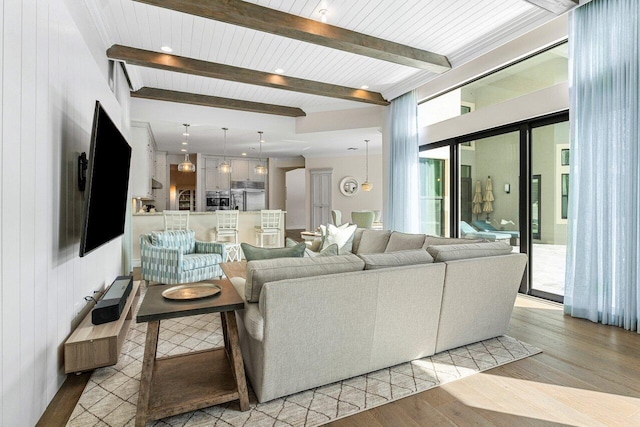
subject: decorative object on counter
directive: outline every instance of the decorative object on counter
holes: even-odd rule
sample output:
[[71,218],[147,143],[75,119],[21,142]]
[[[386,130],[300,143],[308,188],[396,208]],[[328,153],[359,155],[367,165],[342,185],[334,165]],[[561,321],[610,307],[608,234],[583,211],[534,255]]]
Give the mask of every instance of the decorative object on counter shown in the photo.
[[342,194],[346,196],[352,196],[357,193],[360,188],[360,184],[356,178],[351,176],[346,176],[341,180],[339,185],[339,189]]
[[275,246],[279,248],[280,240],[280,226],[282,211],[280,210],[261,210],[261,225],[256,227],[256,245],[260,247],[265,247],[264,242],[264,237],[275,237]]
[[164,210],[164,215],[165,231],[183,230],[187,230],[189,225],[189,211],[184,211]]
[[362,184],[361,186],[363,191],[368,192],[372,190],[373,186],[368,180],[368,148],[369,140],[365,140],[366,148],[366,171],[365,180]]
[[[184,161],[179,164],[178,167],[178,171],[183,172],[193,172],[193,174],[196,170],[195,165],[190,161],[188,152],[185,155]],[[189,134],[188,130],[189,124],[183,124],[185,127],[185,141],[183,142],[187,143],[182,145],[187,145],[188,143],[188,138]]]
[[263,131],[258,131],[259,137],[259,148],[260,152],[259,156],[259,160],[258,164],[254,167],[254,172],[259,175],[265,175],[269,172],[266,166],[262,164],[261,153],[262,155],[262,143],[264,142],[263,135]]
[[228,128],[225,127],[221,129],[224,131],[223,153],[223,161],[220,165],[219,168],[219,172],[224,174],[228,174],[232,172],[232,168],[230,163],[226,159],[226,137]]
[[492,182],[490,176],[488,176],[486,183],[485,189],[485,193],[483,199],[484,203],[483,208],[483,212],[487,213],[486,218],[487,223],[491,220],[489,215],[493,210],[492,202],[495,200],[492,191],[493,187],[492,186]]

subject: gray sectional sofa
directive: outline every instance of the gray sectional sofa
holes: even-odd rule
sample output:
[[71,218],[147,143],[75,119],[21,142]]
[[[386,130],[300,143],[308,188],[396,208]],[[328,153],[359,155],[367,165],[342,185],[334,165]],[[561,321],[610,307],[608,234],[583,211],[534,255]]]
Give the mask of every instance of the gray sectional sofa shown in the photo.
[[526,266],[526,255],[510,253],[511,246],[501,242],[484,243],[383,231],[358,230],[353,240],[353,254],[326,257],[284,258],[248,262],[246,279],[232,278],[232,282],[246,302],[245,309],[237,312],[241,347],[247,374],[260,403],[276,398],[423,357],[439,352],[504,334],[508,325],[515,299]]

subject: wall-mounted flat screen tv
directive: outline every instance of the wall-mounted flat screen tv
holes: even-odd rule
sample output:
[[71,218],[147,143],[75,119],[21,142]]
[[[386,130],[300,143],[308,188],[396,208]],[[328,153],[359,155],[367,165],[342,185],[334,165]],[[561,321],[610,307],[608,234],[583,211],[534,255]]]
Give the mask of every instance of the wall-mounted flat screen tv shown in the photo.
[[124,233],[132,148],[110,118],[98,100],[95,106],[87,173],[87,183],[85,194],[82,229],[79,256],[83,256]]

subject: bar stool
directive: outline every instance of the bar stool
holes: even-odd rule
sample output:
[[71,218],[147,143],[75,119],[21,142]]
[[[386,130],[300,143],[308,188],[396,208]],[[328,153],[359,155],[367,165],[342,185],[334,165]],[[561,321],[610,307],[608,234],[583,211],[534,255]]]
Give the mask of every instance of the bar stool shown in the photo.
[[217,227],[214,228],[215,236],[216,234],[215,240],[220,242],[220,238],[233,238],[233,243],[238,243],[238,218],[239,212],[236,210],[232,210],[228,211],[216,211],[217,223]]
[[272,237],[275,236],[275,247],[280,247],[280,227],[282,211],[280,210],[261,210],[261,225],[255,227],[256,231],[256,246],[265,247],[264,242],[264,236]]
[[164,216],[165,231],[186,230],[188,229],[189,221],[189,211],[180,211],[167,210],[163,211]]

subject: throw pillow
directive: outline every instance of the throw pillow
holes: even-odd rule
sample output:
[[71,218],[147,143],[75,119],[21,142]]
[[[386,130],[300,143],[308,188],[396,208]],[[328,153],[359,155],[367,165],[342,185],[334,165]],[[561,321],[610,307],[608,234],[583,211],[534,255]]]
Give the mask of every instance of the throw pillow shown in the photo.
[[326,248],[330,245],[334,243],[338,245],[338,254],[344,254],[351,253],[353,244],[353,239],[356,228],[357,230],[357,225],[347,223],[337,227],[331,224],[327,226],[321,225],[321,231],[324,238],[322,249]]
[[304,243],[300,243],[293,247],[277,248],[263,248],[250,245],[246,243],[241,243],[242,250],[247,261],[291,257],[303,257],[306,245]]
[[319,252],[315,252],[308,248],[305,249],[305,257],[309,257],[332,256],[337,256],[339,251],[338,249],[338,245],[334,243],[323,249]]

